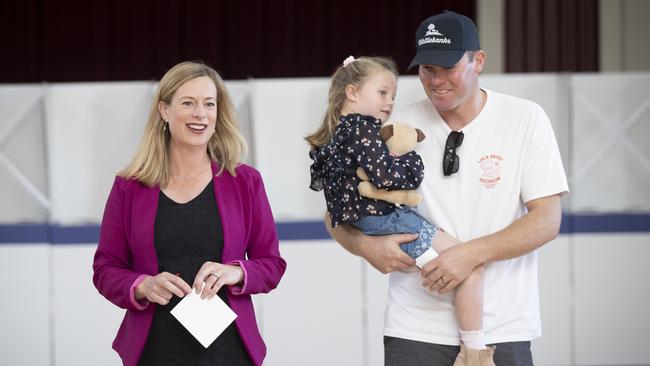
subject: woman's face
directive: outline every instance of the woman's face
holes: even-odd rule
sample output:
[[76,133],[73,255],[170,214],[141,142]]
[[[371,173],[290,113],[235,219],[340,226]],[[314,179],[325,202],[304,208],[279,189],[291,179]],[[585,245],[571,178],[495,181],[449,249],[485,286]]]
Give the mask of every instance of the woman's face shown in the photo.
[[186,147],[206,147],[215,129],[217,114],[217,90],[213,81],[208,76],[202,76],[187,81],[175,92],[170,103],[160,102],[159,107],[163,119],[167,121],[171,136],[171,144]]

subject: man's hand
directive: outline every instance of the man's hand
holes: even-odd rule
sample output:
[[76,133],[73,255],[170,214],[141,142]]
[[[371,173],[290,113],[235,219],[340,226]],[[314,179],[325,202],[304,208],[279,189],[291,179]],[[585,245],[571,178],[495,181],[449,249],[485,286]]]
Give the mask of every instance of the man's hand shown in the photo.
[[441,252],[439,256],[425,265],[422,270],[423,285],[431,290],[445,293],[452,290],[469,275],[474,268],[482,264],[486,265],[492,261],[509,259],[527,254],[553,239],[558,235],[561,221],[561,193],[528,201],[526,205],[528,212],[505,228],[495,233],[471,240],[449,248]]
[[375,268],[382,273],[386,274],[394,271],[407,269],[415,264],[415,261],[408,255],[400,249],[400,244],[409,242],[417,239],[417,234],[396,234],[392,235],[374,236],[363,235],[361,240],[357,245],[357,253],[364,258]]
[[423,278],[422,285],[432,291],[436,291],[441,294],[447,293],[455,288],[470,275],[473,269],[481,263],[472,247],[464,243],[462,243],[451,247],[441,252],[439,256],[427,263],[422,269],[421,274]]
[[406,243],[415,240],[418,236],[415,234],[400,234],[376,236],[366,235],[356,228],[348,224],[341,224],[332,228],[329,214],[326,214],[324,222],[327,230],[330,234],[338,243],[352,254],[363,257],[369,263],[380,272],[384,274],[398,270],[404,270],[414,265],[415,261],[399,248],[399,244]]

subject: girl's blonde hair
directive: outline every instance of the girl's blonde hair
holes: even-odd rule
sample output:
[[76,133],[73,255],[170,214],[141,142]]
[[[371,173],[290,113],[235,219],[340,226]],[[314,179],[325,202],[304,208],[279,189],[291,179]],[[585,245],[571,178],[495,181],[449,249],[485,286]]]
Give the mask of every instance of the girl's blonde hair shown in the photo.
[[341,110],[346,99],[346,88],[349,84],[360,88],[370,75],[379,70],[387,70],[398,76],[397,66],[394,61],[389,58],[383,57],[361,57],[351,62],[347,62],[343,65],[339,66],[332,76],[328,96],[328,108],[320,126],[317,131],[305,137],[305,139],[310,145],[312,149],[327,144],[330,140],[339,122],[339,118],[341,114]]
[[169,181],[170,172],[169,148],[171,136],[160,113],[158,106],[161,101],[169,105],[175,92],[187,81],[200,77],[207,76],[214,82],[217,90],[217,115],[215,130],[208,143],[207,151],[211,159],[219,165],[218,175],[225,169],[232,175],[236,175],[235,170],[244,158],[247,150],[247,143],[239,131],[236,118],[236,111],[222,79],[216,71],[203,63],[191,62],[187,61],[177,64],[168,71],[160,81],[155,94],[143,136],[135,156],[129,165],[117,175],[130,179],[135,179],[150,187],[156,185],[164,186]]

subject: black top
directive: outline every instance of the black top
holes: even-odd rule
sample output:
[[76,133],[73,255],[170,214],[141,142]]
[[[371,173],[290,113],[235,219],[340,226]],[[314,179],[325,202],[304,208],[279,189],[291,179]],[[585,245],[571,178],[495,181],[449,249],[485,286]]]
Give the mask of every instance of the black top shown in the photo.
[[356,174],[357,167],[362,167],[375,187],[391,190],[404,189],[417,189],[424,177],[424,166],[420,156],[413,151],[398,157],[391,156],[379,133],[381,121],[372,117],[356,114],[350,114],[339,118],[340,123],[336,127],[333,137],[327,145],[313,149],[309,155],[314,162],[311,166],[311,190],[323,190],[333,226],[343,223],[353,223],[366,216],[382,216],[392,213],[395,209],[394,204],[384,201],[366,198],[359,195],[357,188],[360,181]]
[[[221,222],[215,199],[212,180],[196,198],[184,204],[178,204],[166,196],[161,189],[154,230],[154,240],[160,273],[166,271],[173,274],[179,273],[180,277],[191,286],[200,268],[206,261],[221,262],[221,255],[223,247],[223,239]],[[206,349],[198,342],[170,312],[181,299],[174,295],[168,305],[157,305],[147,341],[138,365],[252,365],[234,322]],[[226,293],[227,289],[224,285],[217,295],[228,304]]]

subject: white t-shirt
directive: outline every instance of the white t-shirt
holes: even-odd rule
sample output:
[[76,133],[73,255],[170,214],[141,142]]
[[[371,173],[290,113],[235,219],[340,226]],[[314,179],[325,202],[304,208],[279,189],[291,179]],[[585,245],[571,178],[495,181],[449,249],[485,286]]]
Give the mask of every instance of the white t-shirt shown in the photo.
[[[422,130],[427,137],[418,146],[417,152],[422,156],[425,167],[425,177],[420,189],[423,199],[417,211],[430,221],[461,240],[466,241],[493,233],[506,227],[526,212],[525,202],[554,194],[568,192],[568,185],[554,134],[548,118],[542,108],[533,102],[483,89],[487,92],[487,102],[477,117],[463,129],[464,140],[456,152],[460,160],[458,172],[446,177],[442,174],[442,161],[445,142],[451,130],[427,99],[412,104],[395,112],[391,120],[408,123]],[[517,258],[489,263],[485,271],[483,327],[487,343],[495,343],[531,340],[541,335],[537,274],[537,252],[533,252]],[[414,268],[407,271],[391,273],[385,321],[385,335],[438,344],[459,345],[459,334],[454,311],[452,294],[440,295],[428,292],[423,286],[419,271]]]

